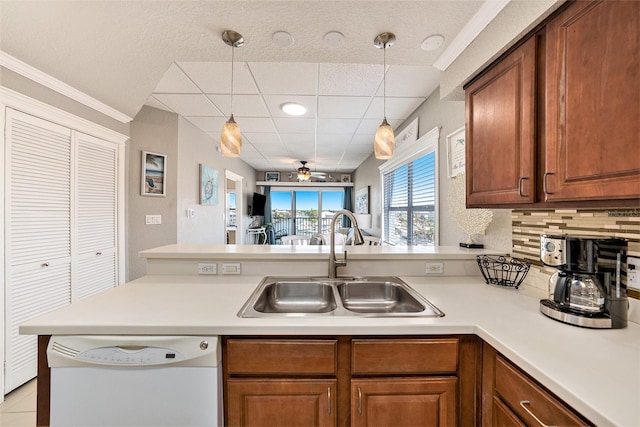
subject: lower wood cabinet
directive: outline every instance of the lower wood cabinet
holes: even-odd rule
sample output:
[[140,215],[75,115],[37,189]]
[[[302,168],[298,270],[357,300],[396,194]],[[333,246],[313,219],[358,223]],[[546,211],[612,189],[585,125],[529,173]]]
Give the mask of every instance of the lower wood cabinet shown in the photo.
[[451,426],[456,425],[456,390],[457,378],[453,377],[443,378],[381,378],[355,379],[351,381],[351,426]]
[[227,424],[233,426],[336,426],[336,380],[306,379],[265,379],[261,380],[247,379],[229,379],[227,385]]
[[231,426],[348,426],[446,426],[478,424],[479,388],[482,341],[473,335],[440,337],[253,337],[222,337],[224,380],[225,424]]
[[544,425],[567,426],[580,426],[593,425],[574,410],[552,394],[501,355],[489,345],[485,343],[483,350],[483,426],[540,426]]

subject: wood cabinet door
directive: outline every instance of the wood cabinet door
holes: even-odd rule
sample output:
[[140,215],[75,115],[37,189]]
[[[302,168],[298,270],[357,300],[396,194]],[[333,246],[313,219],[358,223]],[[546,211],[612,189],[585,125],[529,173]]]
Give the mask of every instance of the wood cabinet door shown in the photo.
[[534,203],[536,194],[535,163],[535,109],[537,37],[532,37],[471,84],[466,90],[466,175],[467,207]]
[[304,379],[229,379],[227,391],[227,426],[298,426],[302,427],[313,426],[336,426],[336,380]]
[[493,396],[493,410],[492,414],[493,421],[491,425],[494,427],[526,427],[526,425],[518,418],[516,414],[511,411],[497,396]]
[[366,426],[449,426],[456,425],[456,397],[457,379],[453,377],[434,377],[430,378],[393,378],[351,379],[351,427]]
[[640,1],[579,1],[569,7],[550,22],[547,28],[545,127],[545,170],[543,184],[546,201],[634,199],[640,197]]

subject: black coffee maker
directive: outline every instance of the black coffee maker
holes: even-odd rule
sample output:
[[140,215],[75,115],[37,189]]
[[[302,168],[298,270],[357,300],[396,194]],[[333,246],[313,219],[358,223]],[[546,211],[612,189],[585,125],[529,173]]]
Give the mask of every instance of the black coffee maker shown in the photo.
[[611,238],[542,235],[540,243],[540,259],[544,264],[559,269],[550,277],[549,288],[549,299],[540,300],[540,311],[547,316],[565,323],[590,328],[623,328],[627,326],[628,307],[626,265],[627,240]]

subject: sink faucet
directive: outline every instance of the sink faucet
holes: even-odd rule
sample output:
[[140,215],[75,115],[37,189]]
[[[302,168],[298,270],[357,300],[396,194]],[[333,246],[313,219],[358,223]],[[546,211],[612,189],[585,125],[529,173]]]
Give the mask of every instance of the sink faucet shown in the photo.
[[362,234],[358,227],[357,221],[350,210],[343,209],[336,212],[331,220],[330,237],[330,253],[328,275],[329,278],[337,278],[337,268],[343,266],[347,266],[347,250],[344,251],[344,259],[340,260],[336,260],[335,247],[335,225],[338,217],[343,214],[351,219],[354,230],[354,243],[357,245],[361,245],[365,242]]

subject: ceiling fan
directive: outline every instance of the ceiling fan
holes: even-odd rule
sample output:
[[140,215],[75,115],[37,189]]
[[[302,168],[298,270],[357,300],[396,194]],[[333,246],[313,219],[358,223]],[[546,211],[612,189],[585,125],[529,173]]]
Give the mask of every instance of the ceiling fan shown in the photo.
[[302,182],[306,182],[310,181],[312,177],[317,180],[321,180],[322,181],[326,179],[326,172],[320,172],[312,171],[305,165],[309,162],[305,161],[299,161],[303,165],[296,170],[298,181]]

